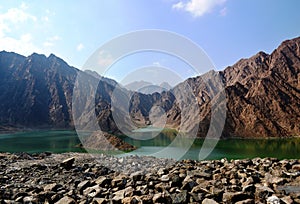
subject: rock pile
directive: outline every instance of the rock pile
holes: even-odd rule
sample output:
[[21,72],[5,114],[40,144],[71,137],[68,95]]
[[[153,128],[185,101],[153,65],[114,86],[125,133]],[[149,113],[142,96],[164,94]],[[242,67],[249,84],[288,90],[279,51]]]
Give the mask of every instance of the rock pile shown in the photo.
[[225,159],[210,161],[203,161],[185,160],[177,162],[167,159],[159,159],[151,157],[142,157],[134,156],[123,158],[101,155],[96,160],[87,154],[72,153],[62,154],[53,154],[47,153],[28,155],[30,154],[13,154],[1,153],[0,158],[0,203],[56,203],[60,204],[83,203],[200,203],[208,204],[219,203],[237,203],[241,204],[256,203],[300,203],[300,160],[278,160],[273,158],[236,160],[229,161]]

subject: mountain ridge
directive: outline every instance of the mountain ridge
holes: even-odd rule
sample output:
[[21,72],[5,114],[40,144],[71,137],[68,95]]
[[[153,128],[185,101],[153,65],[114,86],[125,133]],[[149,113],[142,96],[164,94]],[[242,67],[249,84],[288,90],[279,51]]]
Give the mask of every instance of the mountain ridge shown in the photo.
[[[283,137],[300,135],[300,37],[283,41],[271,54],[260,52],[247,59],[242,59],[221,71],[211,71],[203,75],[187,79],[186,81],[178,84],[169,91],[165,91],[161,93],[143,94],[124,90],[126,94],[131,95],[128,120],[132,120],[135,125],[141,126],[153,123],[150,117],[150,111],[153,106],[160,106],[166,112],[166,127],[189,130],[198,128],[197,137],[205,137],[209,128],[211,117],[211,105],[217,93],[212,93],[224,85],[227,99],[227,115],[222,137]],[[66,62],[52,54],[48,57],[34,53],[27,57],[14,53],[3,51],[0,54],[0,89],[1,93],[0,100],[0,123],[2,127],[7,126],[59,128],[74,128],[72,113],[72,100],[74,84],[78,73],[83,73],[87,79],[95,82],[99,80],[93,72],[85,72],[70,66]],[[98,86],[95,111],[97,115],[98,124],[102,130],[114,133],[121,133],[113,118],[111,103],[112,91],[119,85],[114,80],[103,78]],[[174,95],[184,88],[187,83],[196,97],[200,112],[199,113],[200,121],[196,120],[195,110],[187,108],[186,113],[182,115],[179,102]],[[186,115],[192,118],[192,122],[182,127],[182,121]],[[88,119],[92,111],[81,118],[86,118],[88,128]],[[208,78],[209,85],[204,83],[203,78]],[[214,84],[215,79],[219,79],[222,83]],[[132,124],[125,124],[129,130]],[[120,113],[124,115],[125,108]]]

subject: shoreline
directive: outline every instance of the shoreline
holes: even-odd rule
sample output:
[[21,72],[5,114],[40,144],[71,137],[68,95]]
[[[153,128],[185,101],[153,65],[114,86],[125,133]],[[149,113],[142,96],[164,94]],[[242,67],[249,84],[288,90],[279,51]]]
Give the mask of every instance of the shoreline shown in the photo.
[[[7,134],[26,133],[38,131],[72,131],[76,132],[77,131],[73,128],[66,128],[68,129],[60,128],[42,128],[44,127],[38,128],[26,128],[24,127],[0,126],[0,135],[3,134]],[[267,137],[247,137],[233,136],[227,137],[213,138],[213,137],[208,139],[216,140],[215,139],[219,140],[238,139],[242,139],[240,140],[246,139],[244,140],[259,139],[283,139],[296,138],[300,138],[300,135],[291,135],[289,136]],[[168,134],[168,132],[172,133],[176,132],[178,134],[179,132],[175,129],[169,128],[164,129],[166,130],[162,130],[162,132],[166,131]],[[122,137],[125,135],[115,134],[111,134],[117,137]],[[195,139],[204,139],[206,138],[199,137],[193,138]],[[187,136],[187,138],[191,138],[189,137]]]
[[269,201],[287,203],[300,203],[300,159],[286,159],[280,160],[273,158],[261,158],[233,160],[226,159],[205,161],[188,160],[176,161],[169,159],[162,159],[146,156],[117,157],[104,155],[95,155],[96,159],[86,153],[74,153],[52,154],[47,152],[38,154],[17,153],[19,154],[0,153],[0,203],[7,203],[93,203],[211,203],[256,203],[260,202],[265,203]]

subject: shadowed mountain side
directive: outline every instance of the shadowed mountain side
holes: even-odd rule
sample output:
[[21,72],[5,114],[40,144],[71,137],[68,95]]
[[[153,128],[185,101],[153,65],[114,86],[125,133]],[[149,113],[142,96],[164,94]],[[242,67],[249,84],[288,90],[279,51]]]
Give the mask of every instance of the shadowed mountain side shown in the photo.
[[284,42],[269,55],[261,52],[248,59],[242,59],[232,66],[227,67],[224,71],[211,71],[201,76],[188,79],[169,90],[160,93],[144,94],[127,90],[113,80],[102,77],[91,71],[84,72],[69,66],[62,60],[52,55],[48,57],[36,54],[26,57],[14,53],[0,52],[0,119],[1,129],[16,127],[47,128],[74,128],[74,120],[77,129],[95,131],[99,129],[115,134],[128,133],[137,128],[149,125],[166,127],[176,129],[188,136],[215,137],[222,133],[223,137],[280,137],[300,135],[300,37]]

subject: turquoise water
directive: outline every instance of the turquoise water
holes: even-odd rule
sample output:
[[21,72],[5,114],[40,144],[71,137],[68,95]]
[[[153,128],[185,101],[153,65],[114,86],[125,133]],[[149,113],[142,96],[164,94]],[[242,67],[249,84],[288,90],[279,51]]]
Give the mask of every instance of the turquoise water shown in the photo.
[[[276,157],[280,159],[287,158],[300,158],[300,138],[290,138],[288,139],[234,139],[220,140],[207,159],[218,159],[222,158],[235,159],[261,157]],[[0,152],[27,152],[31,153],[49,151],[54,153],[73,152],[85,152],[85,150],[75,146],[81,143],[75,131],[34,131],[30,132],[25,132],[10,134],[0,134]],[[122,138],[126,141],[138,147],[138,149],[133,153],[141,155],[150,155],[154,153],[161,152],[160,157],[174,157],[177,155],[183,156],[180,158],[191,159],[199,159],[199,152],[204,141],[200,139],[195,140],[192,145],[184,155],[185,149],[177,146],[170,147],[169,146],[176,136],[173,133],[165,135],[161,134],[149,140],[138,140],[127,137]],[[190,141],[186,140],[188,144]]]
[[10,153],[18,152],[25,152],[32,153],[49,151],[54,153],[73,152],[84,152],[81,148],[76,147],[80,142],[80,141],[75,131],[54,131],[38,131],[22,132],[10,134],[0,134],[0,152],[12,152]]

